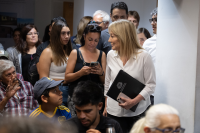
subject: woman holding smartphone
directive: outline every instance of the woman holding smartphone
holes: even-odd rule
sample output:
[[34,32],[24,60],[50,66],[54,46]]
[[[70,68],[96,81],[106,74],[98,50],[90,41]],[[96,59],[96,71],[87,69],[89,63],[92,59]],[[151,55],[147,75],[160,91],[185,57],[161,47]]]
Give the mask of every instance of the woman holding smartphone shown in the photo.
[[[90,22],[86,27],[83,33],[81,40],[81,47],[78,49],[74,49],[71,53],[68,60],[68,64],[66,68],[65,77],[65,81],[69,83],[70,83],[69,90],[69,96],[72,97],[73,91],[75,86],[81,81],[91,80],[99,84],[104,84],[106,64],[106,57],[105,53],[97,49],[96,47],[99,41],[101,32],[101,27],[96,24],[92,22]],[[69,107],[71,111],[71,113],[73,112],[73,108]]]
[[[121,126],[124,133],[129,132],[133,124],[144,115],[145,112],[150,105],[151,104],[150,100],[150,96],[154,91],[156,84],[155,71],[153,63],[151,57],[140,45],[137,38],[136,30],[134,24],[126,20],[121,19],[110,24],[109,27],[109,31],[110,37],[108,41],[111,43],[112,49],[107,55],[107,61],[105,81],[105,90],[104,95],[106,95],[110,87],[120,70],[122,70],[127,73],[134,78],[145,85],[142,91],[133,99],[129,99],[124,97],[120,97],[123,102],[119,103],[109,97],[107,97],[105,102],[106,104],[103,115],[109,117],[118,121]],[[137,104],[139,103],[134,113],[130,108]],[[134,85],[133,87],[129,89],[134,89]]]

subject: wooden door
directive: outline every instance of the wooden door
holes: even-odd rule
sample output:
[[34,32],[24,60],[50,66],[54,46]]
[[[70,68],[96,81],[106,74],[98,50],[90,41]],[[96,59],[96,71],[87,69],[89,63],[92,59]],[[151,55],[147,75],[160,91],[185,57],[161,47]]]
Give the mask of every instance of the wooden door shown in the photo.
[[63,2],[63,16],[66,20],[68,25],[69,25],[71,37],[73,34],[73,18],[74,4],[73,2]]

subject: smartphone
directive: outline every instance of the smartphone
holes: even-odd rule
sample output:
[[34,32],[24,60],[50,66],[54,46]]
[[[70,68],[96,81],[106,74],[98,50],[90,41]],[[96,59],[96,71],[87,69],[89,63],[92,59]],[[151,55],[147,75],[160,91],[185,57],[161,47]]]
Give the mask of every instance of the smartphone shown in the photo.
[[98,65],[100,63],[98,62],[91,62],[90,65],[90,67],[93,67]]
[[132,99],[130,98],[126,95],[124,93],[120,92],[117,98],[117,101],[120,103],[124,103],[124,101],[122,101],[120,97],[127,98],[128,99]]

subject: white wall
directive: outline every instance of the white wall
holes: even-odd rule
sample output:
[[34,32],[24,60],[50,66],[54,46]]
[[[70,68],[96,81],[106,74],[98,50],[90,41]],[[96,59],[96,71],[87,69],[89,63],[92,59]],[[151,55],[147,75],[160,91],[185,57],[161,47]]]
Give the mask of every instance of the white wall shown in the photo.
[[[199,0],[192,0],[192,2],[187,0],[160,0],[158,3],[158,12],[157,35],[157,62],[156,66],[157,78],[157,85],[155,93],[155,103],[166,103],[173,106],[179,110],[181,119],[182,127],[186,128],[186,133],[199,133],[199,128],[200,117],[196,118],[196,126],[194,122],[195,118],[199,112],[200,108],[197,106],[195,106],[195,101],[200,101],[199,94],[200,85],[199,81],[200,77],[200,68],[196,68],[200,66],[199,62],[200,58],[199,56],[200,48],[198,47],[200,44],[198,40],[199,34],[199,9],[200,5]],[[194,126],[197,129],[194,132]],[[197,90],[198,94],[199,95],[195,94]]]
[[84,9],[85,0],[74,0],[74,13],[73,17],[74,15],[73,22],[73,34],[76,35],[77,33],[77,27],[81,18],[84,16],[84,11],[85,7]]
[[[77,33],[76,28],[77,24],[82,17],[85,16],[92,16],[95,11],[98,10],[103,10],[110,14],[111,3],[119,1],[117,0],[79,0],[74,0],[74,10],[75,8],[74,17],[74,26],[73,33],[75,34]],[[142,27],[143,27],[147,28],[150,32],[152,35],[153,33],[151,26],[149,22],[149,18],[151,18],[150,13],[156,6],[156,4],[157,0],[121,0],[124,1],[128,6],[128,10],[134,10],[138,11],[139,14],[141,19],[140,22],[139,28]],[[83,8],[84,6],[84,10]]]

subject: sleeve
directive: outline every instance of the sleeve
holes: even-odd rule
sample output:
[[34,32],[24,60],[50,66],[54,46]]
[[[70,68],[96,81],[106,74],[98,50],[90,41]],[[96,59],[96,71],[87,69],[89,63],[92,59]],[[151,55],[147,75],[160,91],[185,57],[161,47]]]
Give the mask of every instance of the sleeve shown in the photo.
[[144,81],[145,83],[143,84],[147,85],[145,87],[140,93],[145,99],[150,96],[150,95],[154,93],[156,85],[156,77],[154,65],[152,61],[151,57],[148,53],[147,56],[145,60],[144,61]]
[[67,112],[66,119],[68,119],[72,118],[71,115],[71,113],[69,112]]
[[109,62],[110,58],[111,58],[109,54],[108,53],[107,62],[106,68],[105,79],[105,86],[104,89],[105,87],[104,93],[104,95],[105,97],[109,89],[111,78],[111,70],[109,66]]

